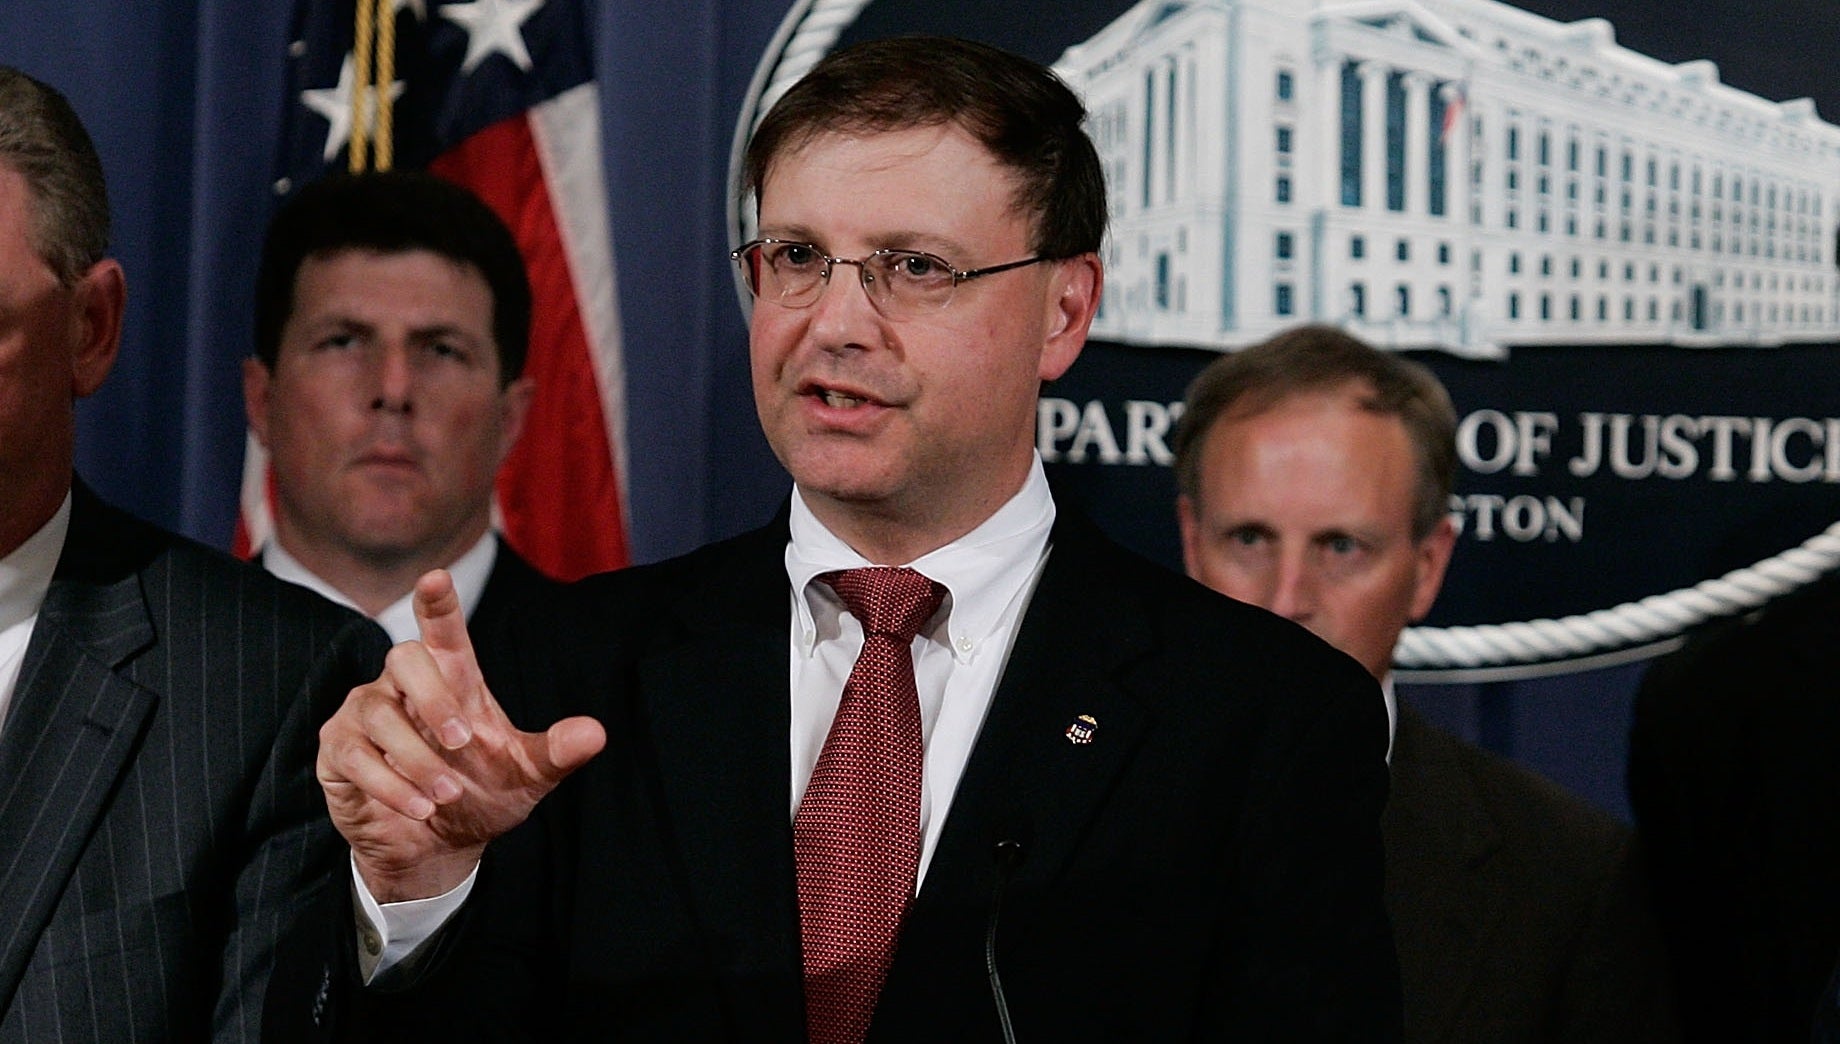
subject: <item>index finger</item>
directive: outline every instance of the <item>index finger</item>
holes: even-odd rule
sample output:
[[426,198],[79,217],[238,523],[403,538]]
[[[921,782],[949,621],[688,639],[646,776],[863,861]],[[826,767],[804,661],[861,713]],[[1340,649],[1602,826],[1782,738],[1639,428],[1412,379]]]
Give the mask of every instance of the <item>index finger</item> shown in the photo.
[[434,660],[442,676],[468,713],[478,713],[484,708],[487,696],[460,598],[447,571],[436,568],[417,580],[412,601],[422,644]]

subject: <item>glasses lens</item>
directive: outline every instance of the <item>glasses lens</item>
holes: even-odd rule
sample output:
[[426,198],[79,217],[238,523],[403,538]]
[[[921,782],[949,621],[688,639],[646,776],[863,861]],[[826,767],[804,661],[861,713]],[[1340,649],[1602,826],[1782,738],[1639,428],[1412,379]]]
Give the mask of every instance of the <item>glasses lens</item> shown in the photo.
[[956,284],[956,277],[950,264],[936,256],[921,252],[884,250],[873,253],[864,262],[865,272],[872,280],[872,289],[880,288],[877,294],[884,308],[906,314],[930,312],[942,309],[951,298]]
[[809,244],[782,242],[765,242],[755,244],[744,253],[743,257],[750,288],[757,297],[785,305],[796,306],[809,303],[816,295],[824,274],[825,262],[821,251]]

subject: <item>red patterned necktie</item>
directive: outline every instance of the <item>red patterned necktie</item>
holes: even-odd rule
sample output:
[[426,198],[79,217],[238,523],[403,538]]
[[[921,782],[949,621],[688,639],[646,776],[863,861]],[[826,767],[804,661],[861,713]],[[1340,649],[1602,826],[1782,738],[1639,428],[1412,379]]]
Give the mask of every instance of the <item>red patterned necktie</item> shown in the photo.
[[793,823],[809,1039],[815,1044],[859,1044],[864,1038],[894,952],[902,917],[913,897],[921,846],[919,822],[923,749],[911,650],[913,639],[940,606],[946,589],[911,569],[877,567],[825,573],[817,578],[835,591],[865,631],[862,650],[844,686],[840,704]]

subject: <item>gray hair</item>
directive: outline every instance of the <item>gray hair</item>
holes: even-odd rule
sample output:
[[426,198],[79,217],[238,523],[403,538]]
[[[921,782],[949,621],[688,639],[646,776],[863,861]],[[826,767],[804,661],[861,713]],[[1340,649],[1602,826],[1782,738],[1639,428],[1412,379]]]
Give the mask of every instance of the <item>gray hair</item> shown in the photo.
[[0,164],[23,176],[31,195],[31,236],[34,249],[64,285],[73,284],[107,253],[110,222],[104,173],[93,143],[67,99],[55,89],[11,67],[0,65]]

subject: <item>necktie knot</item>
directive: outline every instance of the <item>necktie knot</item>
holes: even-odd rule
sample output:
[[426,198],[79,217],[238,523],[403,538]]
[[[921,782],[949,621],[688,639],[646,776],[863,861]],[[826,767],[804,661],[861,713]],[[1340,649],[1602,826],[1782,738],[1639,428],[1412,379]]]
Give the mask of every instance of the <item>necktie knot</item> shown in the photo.
[[943,586],[911,568],[867,567],[823,573],[817,579],[832,588],[863,627],[865,635],[882,635],[894,638],[903,644],[910,643],[942,604],[946,591]]

